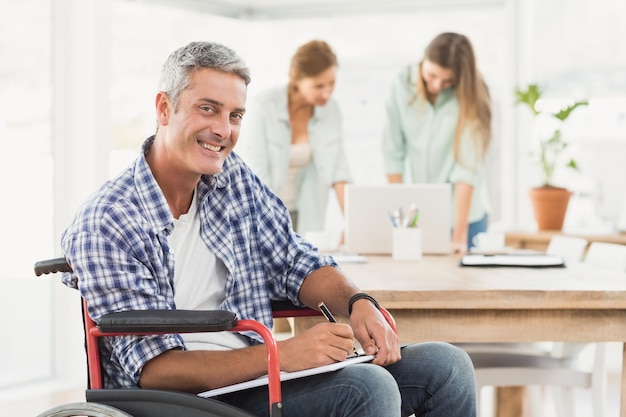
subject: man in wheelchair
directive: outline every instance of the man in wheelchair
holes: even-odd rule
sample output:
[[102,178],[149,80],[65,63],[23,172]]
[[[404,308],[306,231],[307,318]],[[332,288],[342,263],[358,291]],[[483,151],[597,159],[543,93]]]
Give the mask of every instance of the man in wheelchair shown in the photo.
[[[88,307],[88,313],[96,322],[107,313],[141,309],[220,309],[232,311],[240,318],[253,319],[272,327],[271,300],[289,300],[299,306],[316,307],[321,300],[336,314],[349,317],[349,324],[323,323],[289,339],[278,342],[281,371],[296,371],[345,360],[353,351],[355,337],[366,353],[376,355],[371,364],[357,364],[329,373],[283,382],[284,407],[289,416],[316,416],[475,416],[475,388],[472,362],[462,350],[445,343],[422,343],[400,347],[398,338],[381,313],[375,300],[361,292],[341,271],[332,257],[324,255],[293,231],[287,208],[232,150],[237,142],[245,108],[249,70],[233,51],[216,43],[194,42],[173,52],[163,65],[160,89],[155,98],[157,132],[144,142],[141,155],[123,173],[106,183],[87,200],[61,238],[63,251],[74,272],[63,277],[66,284],[78,288]],[[256,378],[268,372],[266,352],[256,335],[224,332],[216,333],[105,337],[101,346],[105,388],[147,388],[199,392]],[[217,397],[256,415],[268,415],[267,390],[256,388]]]

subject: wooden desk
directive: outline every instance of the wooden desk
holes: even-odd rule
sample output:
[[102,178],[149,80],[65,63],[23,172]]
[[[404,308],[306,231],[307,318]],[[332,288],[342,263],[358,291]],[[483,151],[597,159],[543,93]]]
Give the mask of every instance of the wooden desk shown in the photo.
[[[549,341],[590,342],[603,341],[626,341],[626,274],[600,270],[583,264],[572,265],[567,268],[465,268],[458,266],[458,257],[425,257],[419,262],[396,262],[387,257],[370,256],[365,264],[343,264],[342,269],[362,290],[371,294],[396,317],[401,342],[435,341],[462,342],[516,342]],[[296,319],[295,332],[303,331],[317,321],[311,318]],[[621,390],[621,417],[626,417],[626,384],[623,370]]]
[[591,242],[604,242],[622,244],[626,244],[626,233],[600,235],[602,234],[570,234],[559,231],[539,231],[535,232],[507,232],[505,238],[505,245],[519,249],[529,249],[542,251],[546,251],[551,238],[556,235],[572,236],[581,237]]

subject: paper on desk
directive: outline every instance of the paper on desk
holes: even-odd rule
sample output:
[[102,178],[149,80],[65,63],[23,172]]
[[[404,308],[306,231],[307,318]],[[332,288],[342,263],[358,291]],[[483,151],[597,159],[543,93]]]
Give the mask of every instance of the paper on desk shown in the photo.
[[[349,358],[344,361],[338,362],[323,366],[294,372],[282,372],[280,378],[281,381],[285,381],[303,377],[334,371],[358,363],[368,362],[374,359],[374,355],[361,355]],[[266,375],[259,378],[255,379],[200,393],[197,395],[206,398],[246,389],[266,385],[268,384],[268,376]]]
[[336,262],[340,264],[345,263],[366,263],[368,258],[364,257],[366,256],[355,254],[329,253],[335,260]]
[[499,266],[522,267],[564,267],[565,263],[564,258],[556,255],[540,254],[505,254],[493,255],[472,254],[468,255],[464,255],[461,259],[460,265],[469,267],[471,266],[480,267]]

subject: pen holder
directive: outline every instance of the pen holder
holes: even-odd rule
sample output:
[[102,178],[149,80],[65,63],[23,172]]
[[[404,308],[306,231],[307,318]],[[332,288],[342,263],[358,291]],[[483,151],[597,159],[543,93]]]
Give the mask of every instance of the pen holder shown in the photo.
[[420,227],[393,227],[392,248],[392,259],[402,261],[417,261],[421,259],[422,255],[422,232]]

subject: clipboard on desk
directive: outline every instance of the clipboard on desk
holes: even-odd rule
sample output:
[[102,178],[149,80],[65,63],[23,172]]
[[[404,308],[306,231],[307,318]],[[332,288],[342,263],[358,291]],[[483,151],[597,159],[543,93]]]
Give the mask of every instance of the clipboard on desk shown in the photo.
[[460,262],[460,266],[467,267],[523,267],[538,268],[565,267],[565,261],[563,257],[556,255],[537,253],[513,253],[511,254],[469,254],[462,257]]

